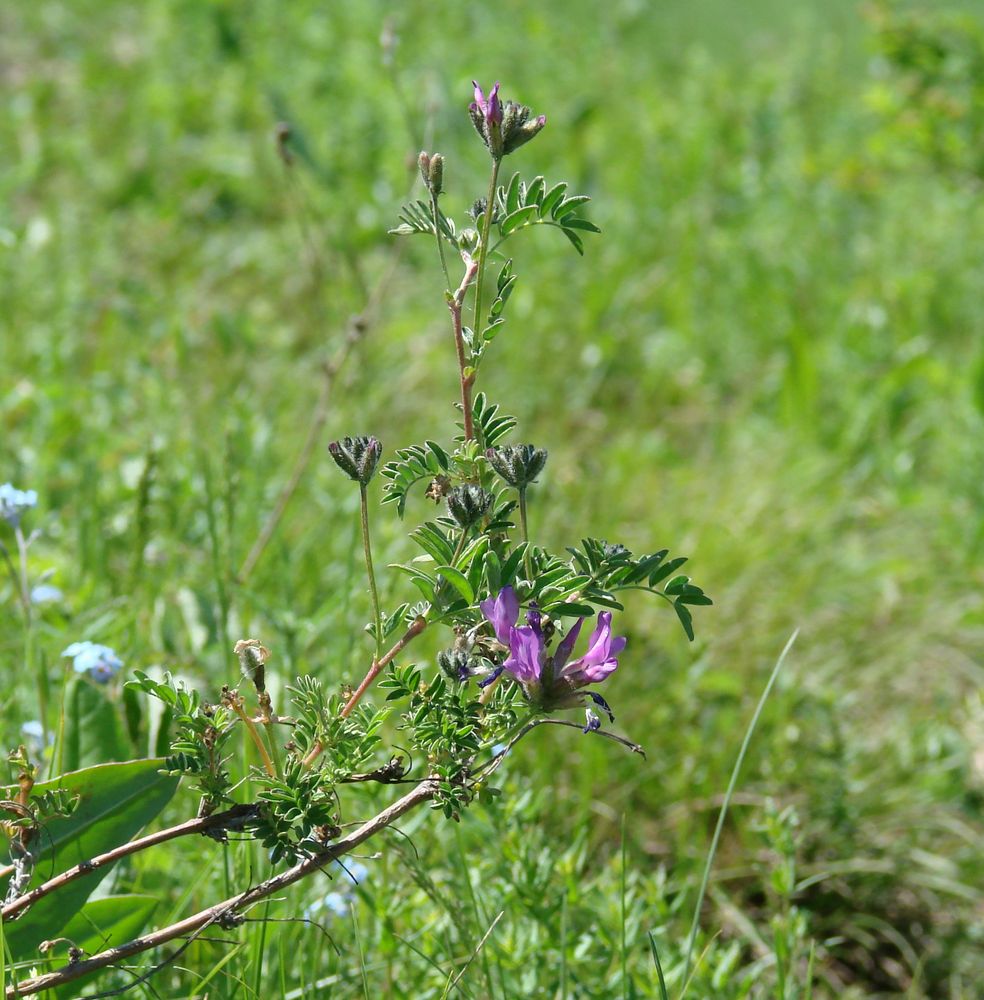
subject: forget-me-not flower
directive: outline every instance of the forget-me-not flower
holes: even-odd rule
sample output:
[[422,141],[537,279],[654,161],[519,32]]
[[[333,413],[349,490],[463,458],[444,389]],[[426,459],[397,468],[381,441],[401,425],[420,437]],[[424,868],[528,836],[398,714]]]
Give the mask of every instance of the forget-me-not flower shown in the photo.
[[49,584],[42,583],[33,587],[30,593],[30,598],[32,605],[38,606],[61,601],[64,595],[60,588]]
[[35,490],[22,490],[15,488],[10,482],[0,485],[0,517],[12,527],[17,527],[24,512],[37,506],[38,495]]
[[340,872],[341,884],[339,888],[330,892],[320,899],[315,901],[305,909],[304,914],[307,919],[313,919],[319,914],[325,911],[335,916],[343,916],[347,914],[354,886],[362,883],[369,876],[369,869],[363,864],[357,861],[342,863],[336,860],[332,866]]
[[76,673],[85,674],[98,683],[106,684],[122,669],[123,663],[112,648],[88,641],[74,642],[64,650],[62,656],[73,658],[73,668]]

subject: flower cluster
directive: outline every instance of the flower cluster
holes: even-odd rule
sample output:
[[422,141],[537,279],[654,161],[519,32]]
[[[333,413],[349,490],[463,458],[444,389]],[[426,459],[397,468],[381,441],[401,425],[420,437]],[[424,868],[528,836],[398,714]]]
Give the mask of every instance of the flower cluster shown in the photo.
[[468,109],[475,128],[496,161],[513,152],[534,137],[546,125],[546,115],[533,116],[530,108],[513,101],[502,102],[499,98],[499,82],[495,83],[487,97],[479,84],[473,80],[474,98]]
[[22,490],[15,488],[10,482],[0,485],[0,517],[12,527],[17,527],[23,513],[37,506],[38,495],[35,490]]
[[87,641],[71,643],[63,652],[61,656],[73,659],[73,670],[80,674],[86,674],[93,680],[100,684],[106,684],[123,668],[123,663],[111,647]]
[[[500,667],[481,683],[488,684],[503,672],[509,672],[522,686],[530,701],[545,711],[576,706],[589,699],[604,710],[613,722],[614,717],[606,701],[594,691],[582,690],[588,685],[602,682],[618,668],[618,654],[625,648],[626,638],[612,635],[611,612],[601,612],[585,653],[572,661],[571,656],[585,618],[579,618],[559,643],[552,655],[548,654],[548,642],[540,612],[532,605],[528,612],[525,625],[516,625],[520,611],[519,601],[512,587],[504,587],[499,594],[480,603],[481,612],[492,625],[497,641],[508,650],[508,655]],[[587,707],[585,732],[599,728],[601,720]]]
[[331,442],[328,446],[329,453],[337,466],[353,480],[365,487],[372,479],[382,452],[382,446],[374,436],[359,436],[357,437],[346,437],[338,441]]

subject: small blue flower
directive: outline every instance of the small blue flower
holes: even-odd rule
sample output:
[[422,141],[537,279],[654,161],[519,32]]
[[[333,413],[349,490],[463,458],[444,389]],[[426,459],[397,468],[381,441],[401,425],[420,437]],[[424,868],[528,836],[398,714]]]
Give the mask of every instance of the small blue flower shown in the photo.
[[11,527],[18,527],[21,516],[25,511],[35,508],[38,500],[38,493],[34,490],[21,491],[8,482],[0,485],[0,518],[7,521]]
[[344,876],[338,889],[328,893],[322,898],[309,905],[304,912],[304,916],[308,919],[314,919],[318,914],[326,911],[333,916],[340,917],[347,915],[353,891],[353,886],[360,884],[369,876],[369,869],[363,864],[357,861],[343,863],[337,860],[333,863],[332,868],[338,871]]
[[348,913],[348,893],[333,891],[306,907],[304,911],[305,918],[309,920],[314,919],[325,910],[333,916],[342,917]]
[[60,588],[49,584],[39,584],[32,588],[30,595],[31,604],[38,606],[50,603],[59,602],[63,599],[64,595]]
[[21,729],[22,734],[26,737],[38,740],[43,739],[43,727],[40,721],[36,720],[31,720],[22,724]]
[[73,658],[73,670],[79,674],[87,673],[92,680],[105,685],[116,675],[123,666],[123,662],[119,659],[114,650],[109,647],[87,641],[73,643],[63,651],[62,656]]

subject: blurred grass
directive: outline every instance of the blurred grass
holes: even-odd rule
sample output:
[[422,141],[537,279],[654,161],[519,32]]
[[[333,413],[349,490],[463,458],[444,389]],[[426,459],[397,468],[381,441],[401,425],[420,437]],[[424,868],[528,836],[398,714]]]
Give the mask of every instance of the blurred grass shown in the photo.
[[[421,859],[398,837],[355,898],[361,946],[341,920],[330,927],[341,954],[307,926],[273,923],[208,984],[237,996],[236,975],[277,996],[332,975],[338,996],[367,995],[440,996],[450,962],[468,958],[500,909],[506,913],[461,983],[466,995],[653,996],[657,987],[646,933],[654,931],[671,992],[678,994],[688,918],[723,789],[769,666],[794,628],[802,634],[750,750],[703,917],[711,945],[690,996],[803,996],[775,991],[778,919],[803,981],[810,939],[817,941],[815,996],[975,996],[981,976],[984,706],[981,702],[984,370],[981,178],[952,143],[932,156],[916,143],[920,127],[957,128],[871,52],[878,23],[850,4],[584,3],[460,7],[446,2],[341,6],[75,0],[9,6],[0,11],[0,72],[9,113],[0,120],[1,478],[42,492],[34,572],[51,569],[68,608],[45,611],[39,649],[53,670],[66,643],[86,636],[115,645],[130,667],[164,666],[219,687],[232,676],[231,641],[255,634],[274,650],[282,683],[301,670],[354,682],[366,662],[354,495],[323,460],[316,463],[258,569],[242,588],[230,583],[288,471],[319,388],[319,368],[388,264],[391,226],[423,145],[447,154],[447,206],[459,215],[484,189],[484,155],[463,112],[473,75],[549,114],[548,129],[506,166],[587,190],[603,232],[582,260],[540,232],[519,247],[512,320],[483,373],[483,389],[521,419],[521,436],[551,450],[547,477],[531,508],[534,537],[557,548],[589,534],[683,552],[717,605],[698,616],[698,642],[689,648],[664,608],[629,602],[630,651],[611,687],[620,728],[647,746],[648,763],[552,732],[519,749],[508,784],[516,814],[472,812],[460,830],[472,889],[452,831],[408,823]],[[408,245],[375,327],[348,367],[326,433],[377,433],[389,449],[449,433],[456,376],[431,245]],[[311,155],[287,178],[271,138],[275,121],[286,118]],[[14,594],[4,594],[0,651],[12,679],[23,651]],[[2,694],[11,743],[35,696],[7,681]],[[377,514],[384,563],[408,553],[400,524]],[[224,951],[197,944],[186,963],[204,977]],[[619,829],[623,814],[632,872],[619,900]],[[195,995],[194,975],[172,971],[163,995]],[[242,873],[263,859],[245,847],[228,847],[228,863]],[[202,861],[196,854],[175,869],[174,899]],[[773,883],[784,864],[796,867],[794,890],[781,895]],[[322,891],[307,886],[282,911],[297,914]],[[795,808],[777,827],[766,799]],[[629,941],[628,984],[620,972],[622,934]],[[380,34],[399,39],[387,66]],[[168,860],[146,862],[155,887]],[[390,607],[402,593],[391,578],[383,586]]]

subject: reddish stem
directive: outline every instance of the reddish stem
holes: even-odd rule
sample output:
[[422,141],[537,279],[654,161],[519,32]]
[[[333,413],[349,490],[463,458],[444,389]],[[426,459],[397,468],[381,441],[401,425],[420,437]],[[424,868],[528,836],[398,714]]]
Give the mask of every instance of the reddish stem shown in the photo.
[[474,380],[474,372],[466,375],[465,345],[462,330],[462,314],[465,295],[478,270],[478,262],[467,256],[464,257],[466,267],[462,281],[455,293],[447,302],[451,313],[459,369],[465,440],[475,439],[471,399],[471,391]]

